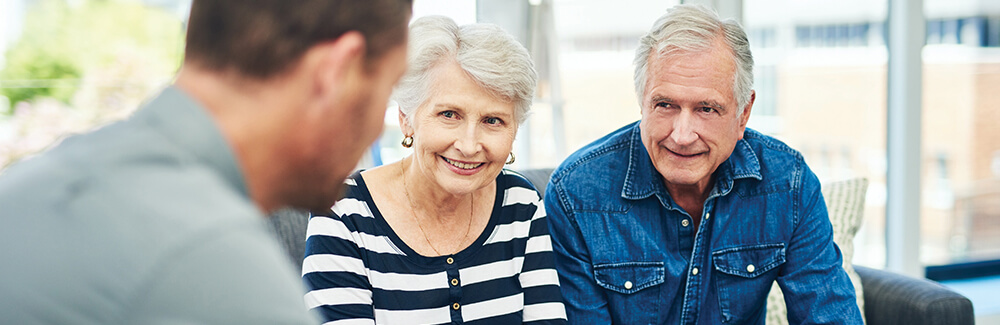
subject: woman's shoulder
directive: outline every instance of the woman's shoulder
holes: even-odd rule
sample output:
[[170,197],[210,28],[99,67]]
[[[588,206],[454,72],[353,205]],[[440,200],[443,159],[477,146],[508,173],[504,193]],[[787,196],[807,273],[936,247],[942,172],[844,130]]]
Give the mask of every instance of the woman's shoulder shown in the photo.
[[361,171],[357,171],[345,179],[343,196],[327,211],[312,212],[312,217],[320,217],[331,218],[346,223],[355,223],[353,219],[369,219],[373,217],[372,209],[370,208],[371,200],[365,181],[361,176]]
[[497,178],[497,184],[505,190],[513,188],[524,188],[532,191],[537,192],[536,188],[526,176],[519,172],[504,168]]
[[[512,222],[531,220],[534,217],[536,209],[542,205],[541,200],[541,196],[532,183],[519,173],[514,171],[505,169],[500,174],[497,181],[498,193],[498,199],[502,200],[500,204],[501,213],[505,218],[500,219]],[[513,218],[509,220],[506,218]]]

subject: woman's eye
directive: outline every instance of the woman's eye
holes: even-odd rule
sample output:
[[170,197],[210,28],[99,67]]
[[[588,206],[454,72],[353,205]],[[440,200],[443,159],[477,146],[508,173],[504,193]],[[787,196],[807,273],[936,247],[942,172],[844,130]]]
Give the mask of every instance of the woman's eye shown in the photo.
[[490,118],[486,118],[485,121],[487,124],[494,125],[502,124],[503,121],[501,119],[494,117],[488,117]]
[[440,115],[446,118],[454,118],[456,114],[455,113],[454,111],[443,111],[445,112],[441,112]]

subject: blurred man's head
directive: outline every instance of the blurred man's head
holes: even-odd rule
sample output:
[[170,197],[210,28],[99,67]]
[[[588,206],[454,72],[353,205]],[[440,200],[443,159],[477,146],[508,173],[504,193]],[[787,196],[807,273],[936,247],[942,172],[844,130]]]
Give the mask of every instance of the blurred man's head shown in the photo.
[[251,196],[262,209],[271,210],[285,206],[322,210],[329,209],[339,197],[345,179],[353,170],[365,151],[381,132],[388,99],[393,87],[406,69],[407,26],[411,13],[411,0],[194,0],[188,25],[185,59],[177,84],[197,98],[212,114],[233,146],[244,173]]
[[372,62],[391,49],[403,43],[407,37],[407,23],[411,14],[412,0],[195,0],[192,4],[187,30],[185,60],[187,64],[195,64],[204,69],[238,74],[243,77],[266,79],[286,71],[298,61],[307,50],[318,44],[335,40],[350,31],[358,31],[365,39],[365,58]]

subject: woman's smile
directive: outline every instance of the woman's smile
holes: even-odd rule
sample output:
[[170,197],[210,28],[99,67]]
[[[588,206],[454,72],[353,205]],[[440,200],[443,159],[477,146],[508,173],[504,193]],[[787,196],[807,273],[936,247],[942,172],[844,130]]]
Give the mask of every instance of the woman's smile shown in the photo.
[[458,168],[465,170],[473,170],[485,164],[483,163],[477,163],[463,162],[449,159],[445,157],[441,156],[442,159],[451,165]]

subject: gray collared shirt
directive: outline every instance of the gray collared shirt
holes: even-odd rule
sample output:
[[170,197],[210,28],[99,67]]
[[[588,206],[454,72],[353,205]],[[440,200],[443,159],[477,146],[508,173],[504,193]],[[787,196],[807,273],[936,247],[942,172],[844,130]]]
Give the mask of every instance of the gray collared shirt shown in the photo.
[[262,214],[250,199],[244,179],[231,148],[205,109],[176,87],[169,87],[127,120],[110,125],[88,134],[72,137],[47,152],[17,164],[0,175],[0,323],[21,324],[317,324],[315,316],[307,312],[301,299],[304,287],[275,239],[269,234]]

